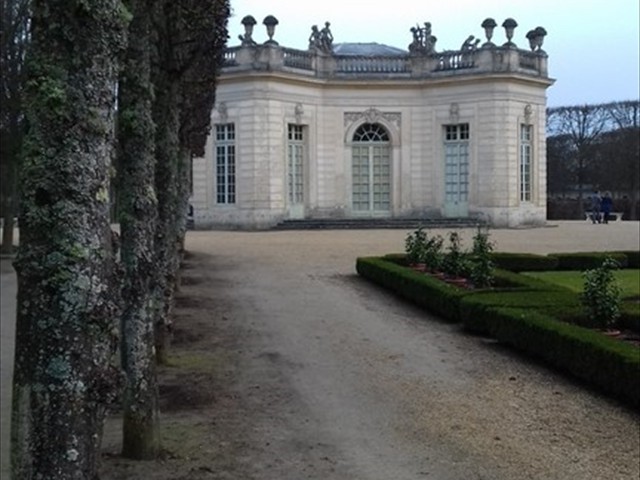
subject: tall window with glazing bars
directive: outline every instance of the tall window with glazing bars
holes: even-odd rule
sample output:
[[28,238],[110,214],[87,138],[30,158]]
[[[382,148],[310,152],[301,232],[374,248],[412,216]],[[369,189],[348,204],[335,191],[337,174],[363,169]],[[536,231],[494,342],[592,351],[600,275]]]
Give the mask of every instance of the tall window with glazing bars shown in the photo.
[[532,125],[521,124],[520,129],[520,147],[519,170],[519,179],[520,201],[523,202],[530,202],[532,199],[532,137],[533,133]]
[[216,202],[219,204],[234,204],[236,201],[236,165],[235,128],[233,123],[219,124],[215,125],[216,140],[215,147],[216,157]]

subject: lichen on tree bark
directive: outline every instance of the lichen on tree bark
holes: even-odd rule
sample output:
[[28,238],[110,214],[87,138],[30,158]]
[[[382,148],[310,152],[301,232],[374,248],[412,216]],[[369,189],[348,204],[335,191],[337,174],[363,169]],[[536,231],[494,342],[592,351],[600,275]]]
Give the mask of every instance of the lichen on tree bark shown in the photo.
[[121,231],[122,251],[121,257],[124,271],[121,358],[127,381],[123,397],[123,456],[135,459],[150,459],[155,457],[159,448],[157,390],[154,347],[154,313],[151,294],[151,284],[156,271],[154,255],[154,238],[157,219],[157,202],[154,179],[155,169],[155,125],[152,117],[153,91],[150,68],[151,14],[156,0],[130,0],[127,5],[134,16],[129,28],[129,43],[119,84],[118,141],[118,155],[119,217]]
[[117,343],[118,291],[117,267],[109,221],[109,173],[112,151],[116,79],[119,65],[118,58],[126,43],[126,27],[130,17],[119,0],[48,1],[33,0],[32,45],[27,61],[26,113],[29,125],[21,174],[21,241],[15,266],[18,274],[18,293],[12,425],[12,479],[17,480],[38,478],[95,479],[105,409],[118,375],[111,364]]

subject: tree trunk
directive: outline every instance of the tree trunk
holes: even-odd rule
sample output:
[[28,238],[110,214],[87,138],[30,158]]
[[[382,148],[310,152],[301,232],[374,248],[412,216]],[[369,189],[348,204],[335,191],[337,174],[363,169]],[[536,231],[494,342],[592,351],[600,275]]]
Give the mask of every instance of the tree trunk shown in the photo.
[[158,219],[154,246],[157,269],[153,287],[153,294],[156,313],[155,323],[156,333],[156,358],[159,364],[166,364],[171,337],[171,312],[173,304],[177,258],[176,240],[177,236],[176,221],[176,211],[178,199],[178,166],[180,159],[180,153],[178,133],[179,129],[179,106],[177,85],[166,82],[157,82],[157,96],[155,114],[157,128],[156,143],[156,190],[158,194]]
[[6,110],[5,114],[8,120],[5,126],[6,130],[2,132],[1,164],[2,211],[0,213],[3,219],[3,228],[1,254],[14,254],[14,236],[15,218],[18,214],[17,189],[18,171],[25,130],[24,120],[20,120],[22,113],[20,109],[20,102],[15,100],[4,106]]
[[157,387],[154,346],[154,312],[151,291],[151,281],[156,271],[154,263],[154,238],[157,219],[157,202],[155,190],[154,122],[152,116],[153,90],[150,77],[150,11],[153,7],[154,0],[133,0],[128,3],[133,16],[129,31],[129,44],[124,68],[119,85],[118,139],[120,219],[122,250],[121,258],[125,273],[123,292],[123,302],[121,354],[123,368],[127,378],[123,406],[123,457],[135,459],[152,459],[158,454],[158,420]]
[[114,96],[118,67],[117,56],[125,46],[127,14],[118,0],[51,1],[33,0],[32,48],[29,54],[26,110],[29,126],[21,178],[21,242],[16,263],[18,278],[18,294],[12,425],[12,479],[17,480],[54,478],[58,480],[95,479],[96,475],[105,409],[119,374],[111,365],[117,342],[118,297],[117,272],[109,221],[109,172],[111,163],[114,121]]
[[[15,223],[14,218],[16,213],[15,202],[16,189],[15,186],[15,176],[11,173],[3,171],[3,176],[6,176],[6,186],[3,186],[3,193],[4,197],[2,207],[3,229],[0,253],[8,255],[12,254],[14,250],[14,233]],[[12,166],[8,166],[7,170],[13,170]]]

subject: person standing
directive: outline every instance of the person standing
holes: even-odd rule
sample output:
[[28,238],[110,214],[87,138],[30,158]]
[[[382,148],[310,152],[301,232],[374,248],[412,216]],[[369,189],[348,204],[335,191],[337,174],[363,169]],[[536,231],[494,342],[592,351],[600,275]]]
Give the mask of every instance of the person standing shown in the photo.
[[601,197],[598,190],[595,190],[590,198],[591,202],[591,219],[593,224],[597,223],[601,223],[601,219],[600,215],[601,209]]
[[604,195],[601,200],[601,204],[602,218],[603,223],[608,224],[609,217],[612,207],[612,200],[610,192],[606,191]]

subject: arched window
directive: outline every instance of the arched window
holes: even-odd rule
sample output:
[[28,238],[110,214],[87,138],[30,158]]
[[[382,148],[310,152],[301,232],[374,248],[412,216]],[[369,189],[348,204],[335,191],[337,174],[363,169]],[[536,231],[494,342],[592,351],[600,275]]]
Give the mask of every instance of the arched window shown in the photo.
[[380,124],[376,123],[365,123],[358,128],[354,134],[353,138],[353,142],[390,142],[388,131]]
[[378,213],[389,212],[391,208],[391,150],[389,133],[383,126],[377,123],[365,123],[359,127],[353,135],[352,152],[352,208],[354,213],[367,215]]

